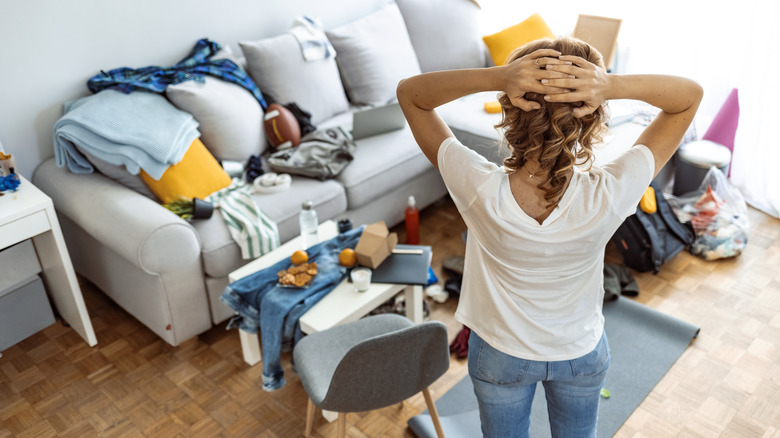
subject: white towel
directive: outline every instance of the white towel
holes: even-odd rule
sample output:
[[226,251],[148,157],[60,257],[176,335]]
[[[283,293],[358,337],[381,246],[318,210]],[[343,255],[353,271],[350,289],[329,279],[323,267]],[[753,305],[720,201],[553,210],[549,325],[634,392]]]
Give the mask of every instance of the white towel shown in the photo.
[[206,200],[218,208],[228,228],[231,235],[241,249],[243,259],[254,259],[273,250],[281,244],[277,226],[255,203],[250,194],[252,188],[239,178],[233,178],[231,185],[208,196]]
[[303,56],[306,61],[312,61],[326,59],[337,54],[327,37],[323,29],[322,22],[318,19],[313,19],[306,16],[300,16],[295,19],[290,32],[295,36],[299,43]]

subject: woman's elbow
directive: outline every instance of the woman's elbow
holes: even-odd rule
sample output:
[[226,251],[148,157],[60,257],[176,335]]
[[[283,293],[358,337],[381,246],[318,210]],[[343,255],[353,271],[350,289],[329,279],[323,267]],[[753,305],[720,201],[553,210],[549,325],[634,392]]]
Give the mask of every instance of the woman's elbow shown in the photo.
[[401,102],[406,99],[409,94],[409,90],[408,79],[401,79],[398,84],[396,90],[396,97],[399,102]]
[[699,104],[703,98],[704,92],[703,87],[699,83],[695,81],[690,81],[692,82],[691,87],[691,93],[693,104],[692,106],[698,107]]

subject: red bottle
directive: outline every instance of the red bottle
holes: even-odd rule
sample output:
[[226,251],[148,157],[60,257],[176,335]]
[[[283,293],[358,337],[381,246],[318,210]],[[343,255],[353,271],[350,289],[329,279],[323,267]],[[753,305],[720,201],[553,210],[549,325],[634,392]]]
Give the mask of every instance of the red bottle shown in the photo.
[[405,211],[406,244],[415,245],[419,244],[419,212],[415,204],[415,199],[413,195],[408,198],[408,205]]

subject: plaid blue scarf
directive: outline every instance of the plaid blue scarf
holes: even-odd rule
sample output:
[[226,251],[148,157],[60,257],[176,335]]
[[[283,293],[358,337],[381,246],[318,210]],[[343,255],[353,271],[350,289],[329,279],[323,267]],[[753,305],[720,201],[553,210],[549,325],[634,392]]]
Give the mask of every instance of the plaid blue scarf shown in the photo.
[[98,74],[88,80],[87,85],[90,91],[96,93],[104,89],[114,89],[127,94],[133,91],[141,89],[159,93],[163,93],[168,85],[173,85],[189,80],[203,82],[205,75],[213,76],[244,87],[252,93],[265,111],[268,105],[267,101],[258,87],[243,69],[229,59],[209,60],[222,48],[218,43],[205,39],[200,39],[188,55],[175,65],[165,68],[156,66],[152,66],[135,69],[127,67],[122,67]]

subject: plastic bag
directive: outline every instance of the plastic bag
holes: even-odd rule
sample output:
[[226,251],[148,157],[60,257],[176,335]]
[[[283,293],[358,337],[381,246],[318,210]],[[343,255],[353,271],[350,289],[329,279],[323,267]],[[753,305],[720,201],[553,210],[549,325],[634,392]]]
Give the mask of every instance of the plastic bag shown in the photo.
[[707,260],[713,260],[740,255],[747,243],[749,227],[747,204],[739,191],[729,183],[723,172],[713,166],[708,172],[697,190],[691,195],[682,198],[670,197],[669,201],[681,222],[691,224],[696,236],[691,249],[692,253]]

